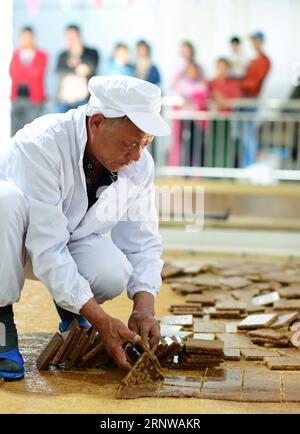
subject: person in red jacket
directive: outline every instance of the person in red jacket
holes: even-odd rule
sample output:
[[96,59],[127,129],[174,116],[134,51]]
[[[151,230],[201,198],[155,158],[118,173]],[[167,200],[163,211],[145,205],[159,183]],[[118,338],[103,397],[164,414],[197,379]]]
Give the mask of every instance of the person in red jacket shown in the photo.
[[258,97],[261,91],[262,85],[265,79],[268,74],[270,69],[271,63],[269,59],[263,51],[264,35],[262,32],[257,32],[251,35],[252,43],[257,55],[249,64],[244,78],[240,82],[240,87],[243,93],[243,96],[250,98]]
[[9,70],[12,81],[11,98],[12,103],[11,132],[13,135],[26,124],[30,122],[37,117],[43,114],[44,108],[44,104],[46,100],[44,79],[47,65],[47,53],[35,47],[35,36],[32,27],[25,27],[21,29],[20,38],[20,47],[14,53],[11,61]]
[[[240,86],[242,94],[245,98],[256,98],[260,95],[263,83],[269,72],[271,65],[271,63],[269,59],[263,51],[264,34],[258,31],[251,35],[253,46],[256,52],[256,56],[249,64],[244,78],[240,82]],[[253,164],[256,160],[257,155],[260,147],[257,134],[257,130],[255,121],[249,118],[249,120],[244,123],[243,141],[245,141],[244,146],[243,166],[246,167]],[[253,107],[245,108],[241,111],[248,113],[252,116],[257,112],[257,104]]]

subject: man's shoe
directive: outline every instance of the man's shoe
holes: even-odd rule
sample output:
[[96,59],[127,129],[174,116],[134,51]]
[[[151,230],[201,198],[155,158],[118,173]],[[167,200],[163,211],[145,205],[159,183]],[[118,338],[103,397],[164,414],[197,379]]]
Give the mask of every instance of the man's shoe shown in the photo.
[[4,378],[4,380],[8,381],[12,381],[24,378],[25,373],[24,362],[18,348],[13,349],[0,354],[0,378]]
[[[69,329],[72,322],[73,321],[64,320],[66,321],[61,321],[59,324],[59,331],[62,333],[68,330]],[[91,324],[85,319],[81,319],[83,320],[77,320],[79,327],[86,327],[89,329],[91,326]]]

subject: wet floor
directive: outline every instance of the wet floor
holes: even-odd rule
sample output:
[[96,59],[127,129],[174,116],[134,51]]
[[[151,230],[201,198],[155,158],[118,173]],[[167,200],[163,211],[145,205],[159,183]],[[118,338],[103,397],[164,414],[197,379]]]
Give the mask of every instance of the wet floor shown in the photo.
[[[35,360],[48,341],[50,334],[57,330],[58,318],[52,300],[46,289],[39,282],[26,281],[21,300],[16,306],[15,311],[17,325],[20,335],[20,347],[25,360],[27,372],[24,380],[12,383],[5,383],[0,388],[0,413],[159,413],[247,413],[300,412],[300,404],[258,403],[242,403],[225,401],[207,400],[192,398],[183,399],[165,398],[143,398],[136,400],[116,400],[117,389],[120,379],[126,374],[117,369],[113,369],[109,371],[98,370],[76,371],[69,372],[63,371],[49,371],[42,373],[38,372],[35,365]],[[125,322],[129,317],[131,309],[131,302],[124,294],[117,299],[106,303],[103,308],[110,314],[119,318]],[[174,303],[182,301],[182,297],[173,292],[164,284],[157,300],[157,316],[167,314],[171,296]],[[189,258],[192,262],[204,262],[213,259],[194,255]],[[258,362],[254,369],[267,370]],[[185,372],[183,374],[197,376],[197,371]],[[240,362],[239,366],[247,367],[247,362]],[[233,361],[226,366],[236,367]],[[172,375],[177,372],[172,371]]]

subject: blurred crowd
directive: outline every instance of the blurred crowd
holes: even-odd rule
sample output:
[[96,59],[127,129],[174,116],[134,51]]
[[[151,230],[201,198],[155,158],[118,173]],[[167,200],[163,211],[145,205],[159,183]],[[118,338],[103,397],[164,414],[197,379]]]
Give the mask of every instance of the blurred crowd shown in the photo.
[[[264,81],[269,73],[271,65],[270,59],[264,51],[265,35],[258,31],[250,35],[254,51],[254,57],[250,60],[244,55],[242,39],[234,35],[229,42],[229,56],[216,59],[215,76],[211,79],[207,79],[203,66],[197,62],[195,49],[191,41],[183,41],[180,48],[180,59],[169,87],[174,95],[182,97],[184,108],[203,110],[213,109],[222,112],[228,112],[232,110],[229,100],[245,98],[256,98],[260,95]],[[129,46],[119,42],[114,48],[111,58],[104,63],[98,50],[85,44],[79,26],[70,23],[65,30],[65,47],[55,60],[57,81],[56,111],[65,112],[87,102],[89,97],[87,84],[90,77],[97,74],[106,75],[131,75],[160,86],[161,80],[159,67],[153,63],[151,47],[147,41],[143,40],[138,41],[135,48],[135,61],[131,63]],[[19,45],[13,55],[10,66],[10,74],[12,82],[11,98],[12,102],[12,116],[11,129],[13,134],[26,124],[44,113],[47,99],[45,86],[48,58],[47,52],[36,43],[34,28],[25,27],[20,30]],[[182,163],[180,152],[182,145],[182,122],[173,122],[173,134],[172,147],[169,157],[169,164],[178,165]],[[254,160],[255,145],[248,146],[251,155],[245,156],[245,166]],[[249,122],[248,136],[251,136],[253,128]],[[205,132],[205,125],[202,121],[201,130]],[[250,113],[254,108],[244,108]],[[189,135],[194,134],[190,127]]]

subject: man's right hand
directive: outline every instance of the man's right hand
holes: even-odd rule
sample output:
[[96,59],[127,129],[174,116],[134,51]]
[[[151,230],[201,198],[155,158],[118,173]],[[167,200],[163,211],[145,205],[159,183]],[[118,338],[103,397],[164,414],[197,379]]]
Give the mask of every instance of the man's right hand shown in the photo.
[[81,309],[80,314],[86,318],[99,333],[103,341],[105,347],[107,351],[112,357],[120,368],[130,371],[131,367],[126,358],[125,352],[122,346],[126,341],[134,344],[139,340],[139,336],[128,329],[126,325],[119,320],[112,317],[105,313],[98,305],[94,299],[90,299]]

